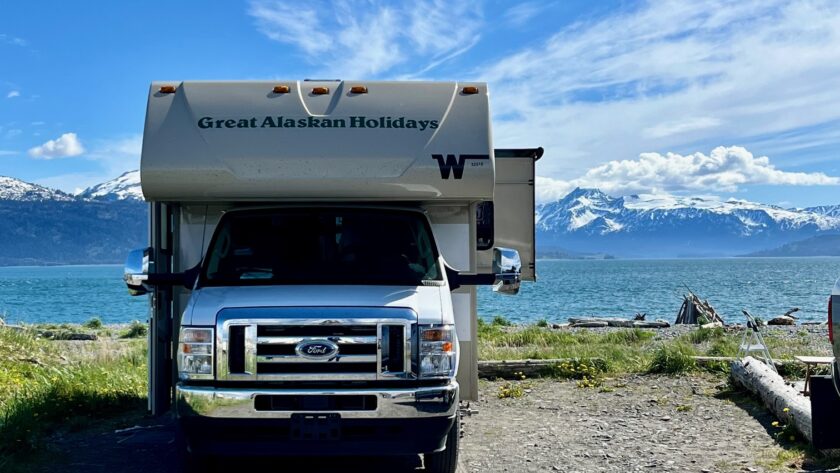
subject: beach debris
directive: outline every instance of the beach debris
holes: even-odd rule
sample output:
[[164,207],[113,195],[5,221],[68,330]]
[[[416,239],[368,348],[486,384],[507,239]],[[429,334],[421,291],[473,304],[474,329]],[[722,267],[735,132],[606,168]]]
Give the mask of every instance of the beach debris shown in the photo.
[[76,341],[94,341],[98,340],[97,335],[88,333],[61,331],[44,330],[40,330],[36,332],[41,337],[53,340]]
[[794,325],[797,318],[793,314],[799,311],[799,308],[792,308],[786,312],[782,315],[771,319],[767,321],[767,325],[788,325],[786,326]]
[[653,321],[638,321],[634,322],[634,328],[667,328],[671,327],[671,323],[665,320],[661,319],[657,319]]
[[783,314],[783,316],[790,317],[794,319],[795,319],[799,318],[793,315],[793,314],[801,310],[800,308],[796,307],[794,307]]
[[670,323],[664,320],[658,319],[655,321],[649,321],[636,319],[632,320],[617,318],[599,318],[594,317],[590,318],[569,318],[569,325],[574,328],[596,328],[609,327],[632,328],[666,328],[670,327]]
[[771,410],[780,421],[789,424],[802,434],[805,439],[812,442],[811,415],[811,405],[808,399],[804,396],[794,387],[788,385],[782,377],[766,364],[748,355],[742,360],[737,360],[731,363],[731,377],[734,382],[760,397],[767,408]]
[[121,429],[114,430],[114,434],[121,434],[139,431],[144,430],[148,430],[162,428],[165,426],[161,424],[156,425],[151,425],[147,426],[135,425],[134,426]]
[[608,322],[603,320],[591,319],[570,319],[570,326],[576,328],[600,328],[608,326]]
[[646,313],[636,313],[636,314],[633,319],[635,321],[644,321],[646,316]]
[[683,296],[684,298],[683,303],[678,313],[675,324],[682,324],[703,325],[711,323],[720,322],[723,326],[725,323],[708,301],[701,299],[692,291],[687,287],[688,294]]

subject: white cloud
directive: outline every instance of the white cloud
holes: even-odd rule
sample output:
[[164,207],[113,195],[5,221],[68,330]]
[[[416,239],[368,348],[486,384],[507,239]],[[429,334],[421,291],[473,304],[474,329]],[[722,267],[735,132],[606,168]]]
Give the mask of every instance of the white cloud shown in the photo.
[[523,2],[509,8],[504,12],[503,17],[510,23],[515,26],[523,26],[542,12],[546,6],[545,2],[527,1],[529,2]]
[[625,195],[638,193],[711,192],[735,192],[743,185],[786,185],[797,186],[840,185],[840,177],[834,177],[821,173],[788,172],[777,169],[766,156],[757,157],[744,148],[736,146],[714,148],[710,154],[696,153],[685,155],[674,153],[661,154],[649,152],[640,154],[637,160],[610,161],[592,168],[579,177],[568,181],[538,176],[536,184],[538,200],[542,202],[559,199],[576,187],[595,187],[613,195]]
[[336,77],[370,78],[385,73],[401,72],[416,63],[427,64],[419,70],[426,71],[463,53],[475,44],[479,35],[481,23],[480,7],[468,2],[451,3],[440,0],[423,0],[400,5],[376,0],[371,1],[349,0],[330,3],[313,1],[309,3],[253,0],[247,12],[255,19],[258,31],[270,39],[296,47],[304,54],[307,61],[323,69],[318,73]]
[[20,96],[20,92],[16,90],[9,91],[6,97],[9,98],[13,98],[18,97]]
[[0,33],[0,42],[7,44],[24,47],[28,45],[28,42],[24,39],[6,34]]
[[89,144],[91,149],[85,153],[84,158],[97,163],[96,170],[81,172],[74,172],[53,176],[39,180],[38,184],[60,189],[66,192],[73,193],[117,177],[127,171],[139,168],[140,156],[142,145],[142,135],[136,134],[95,141]]
[[54,140],[50,140],[41,145],[31,148],[28,152],[31,157],[37,158],[48,159],[77,156],[85,152],[84,148],[75,133],[66,133]]
[[[545,146],[546,154],[537,169],[542,176],[575,176],[598,164],[655,149],[710,149],[722,142],[751,143],[755,137],[772,137],[751,148],[777,156],[784,152],[772,136],[840,120],[840,94],[836,85],[840,72],[840,3],[835,1],[715,0],[708,2],[674,0],[643,3],[636,7],[619,9],[605,17],[583,21],[564,27],[539,43],[474,71],[490,82],[494,112],[494,136],[497,146]],[[840,147],[840,138],[834,136],[831,143]]]

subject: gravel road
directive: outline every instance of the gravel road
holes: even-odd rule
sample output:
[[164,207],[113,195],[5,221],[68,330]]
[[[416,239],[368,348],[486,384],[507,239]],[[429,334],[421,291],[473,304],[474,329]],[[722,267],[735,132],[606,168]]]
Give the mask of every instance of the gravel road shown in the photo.
[[[533,380],[524,398],[499,399],[497,395],[501,382],[482,382],[482,401],[472,404],[479,414],[465,418],[465,436],[462,442],[461,471],[468,472],[702,472],[725,472],[774,471],[771,464],[781,450],[773,438],[772,418],[765,409],[743,395],[727,393],[724,380],[710,375],[696,374],[682,377],[632,376],[605,380],[606,393],[597,388],[579,388],[574,381]],[[119,433],[114,431],[139,422],[136,418],[102,425],[99,429],[56,435],[50,443],[52,461],[31,471],[85,473],[118,471],[128,473],[173,472],[172,423],[158,419],[143,419],[138,423],[145,428]],[[237,459],[215,462],[216,471],[304,471],[308,473],[349,471],[396,472],[423,471],[418,458],[398,460],[298,458],[261,460]],[[785,472],[800,471],[801,466],[776,465]]]

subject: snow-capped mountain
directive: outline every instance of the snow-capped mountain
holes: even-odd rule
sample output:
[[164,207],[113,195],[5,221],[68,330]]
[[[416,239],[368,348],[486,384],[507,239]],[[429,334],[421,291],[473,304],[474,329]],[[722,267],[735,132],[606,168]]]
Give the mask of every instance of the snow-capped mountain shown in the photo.
[[0,176],[0,200],[29,201],[44,201],[49,200],[64,201],[73,200],[74,197],[63,192],[35,184],[30,183],[14,178],[4,176]]
[[724,201],[700,197],[678,197],[667,195],[636,195],[614,198],[596,189],[583,189],[577,188],[559,201],[540,205],[537,210],[537,231],[541,251],[560,249],[579,252],[604,252],[619,256],[655,257],[698,256],[721,256],[741,254],[777,246],[821,234],[840,233],[840,216],[828,211],[818,211],[811,209],[791,209],[739,200]]
[[[147,205],[143,202],[133,198],[115,199],[85,198],[12,178],[0,176],[0,218],[4,231],[0,233],[0,265],[44,264],[111,263],[122,262],[130,249],[145,246],[147,238]],[[131,186],[112,186],[115,192]]]
[[836,217],[840,218],[840,205],[827,205],[823,206],[812,207],[806,208],[801,210],[803,210],[814,213],[831,217]]
[[77,194],[77,196],[84,199],[105,200],[143,200],[143,197],[140,185],[140,174],[139,170],[135,170],[126,172],[114,179],[92,186]]

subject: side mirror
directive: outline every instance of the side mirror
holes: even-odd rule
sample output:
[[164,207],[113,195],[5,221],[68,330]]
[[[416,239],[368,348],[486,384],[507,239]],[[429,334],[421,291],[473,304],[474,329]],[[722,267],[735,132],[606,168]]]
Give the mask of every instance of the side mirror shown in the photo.
[[495,280],[492,287],[493,291],[503,294],[510,295],[516,295],[519,291],[521,280],[521,260],[518,251],[514,249],[496,247],[494,250],[493,271],[495,275]]
[[148,279],[151,248],[145,248],[132,250],[127,257],[124,268],[124,280],[128,288],[129,294],[133,296],[137,296],[146,294],[150,291],[145,284]]

